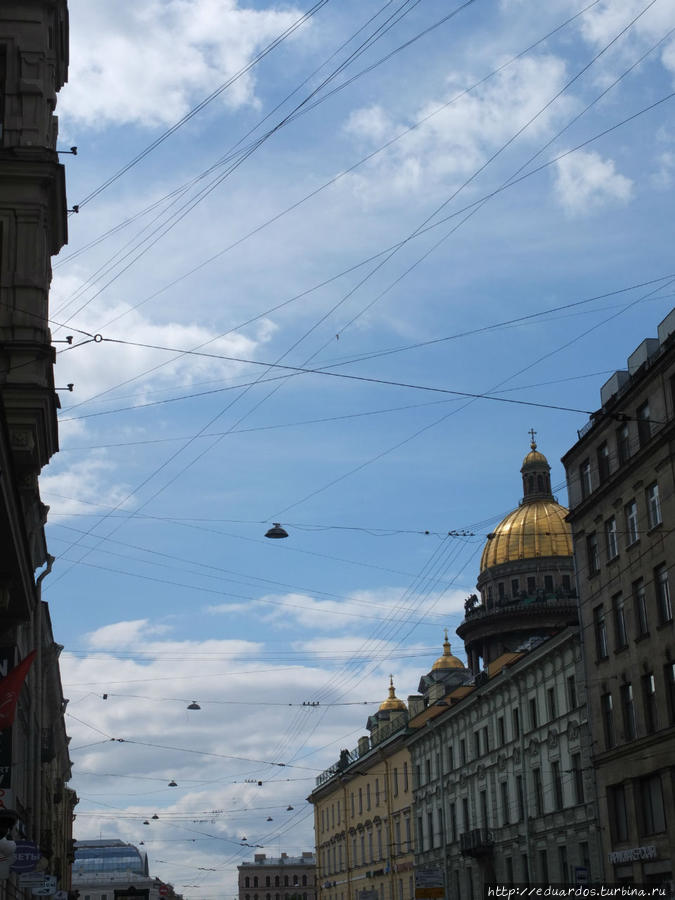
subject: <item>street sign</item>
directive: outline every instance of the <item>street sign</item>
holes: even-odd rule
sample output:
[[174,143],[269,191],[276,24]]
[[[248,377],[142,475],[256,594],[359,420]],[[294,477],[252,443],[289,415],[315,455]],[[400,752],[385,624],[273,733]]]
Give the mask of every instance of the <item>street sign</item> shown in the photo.
[[19,840],[14,843],[16,843],[15,858],[10,867],[11,871],[23,873],[28,873],[34,870],[41,856],[39,849],[35,843],[31,841]]
[[444,885],[444,875],[443,870],[439,867],[430,867],[426,868],[418,868],[415,872],[415,896],[416,900],[437,900],[445,895]]
[[574,868],[575,876],[575,883],[579,885],[584,885],[588,884],[589,878],[588,867],[579,866]]
[[54,879],[54,885],[56,882],[56,877],[47,874],[43,872],[24,872],[19,875],[19,884],[21,887],[30,886],[37,886],[41,887],[52,883],[47,879]]

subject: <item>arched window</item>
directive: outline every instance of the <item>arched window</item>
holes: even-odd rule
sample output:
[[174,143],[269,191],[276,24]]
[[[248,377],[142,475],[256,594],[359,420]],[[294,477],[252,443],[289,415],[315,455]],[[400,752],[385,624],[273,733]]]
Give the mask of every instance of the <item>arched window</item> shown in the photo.
[[[277,876],[275,876],[275,885],[276,887],[280,886],[280,878],[277,874]],[[279,895],[277,895],[275,900],[279,900]]]
[[528,493],[532,493],[534,489],[534,477],[535,476],[531,475],[528,478]]
[[267,876],[266,877],[265,882],[266,886],[270,886],[271,884],[271,880],[269,875]]
[[258,887],[258,877],[256,876],[254,876],[253,881],[253,887]]
[[538,475],[537,477],[537,481],[538,491],[543,492],[544,490],[544,481],[542,475]]
[[245,878],[245,887],[250,887],[250,879],[247,875]]
[[284,886],[287,887],[289,886],[289,879],[288,875],[285,875],[284,878]]
[[297,873],[293,875],[293,886],[298,885],[298,877]]
[[303,874],[302,879],[302,885],[305,886],[307,885],[307,876]]

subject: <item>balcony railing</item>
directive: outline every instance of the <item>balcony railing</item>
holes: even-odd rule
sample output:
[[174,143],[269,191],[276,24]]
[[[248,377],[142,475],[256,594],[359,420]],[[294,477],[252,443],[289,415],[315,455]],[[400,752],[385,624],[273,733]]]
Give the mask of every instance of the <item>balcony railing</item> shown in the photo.
[[358,748],[351,751],[342,751],[340,758],[337,762],[320,774],[316,779],[316,788],[330,780],[334,776],[342,771],[359,758]]
[[576,605],[576,590],[564,591],[560,590],[554,593],[538,593],[534,595],[528,595],[522,593],[514,597],[510,595],[505,595],[494,600],[489,607],[481,603],[472,606],[465,604],[465,620],[477,617],[483,617],[489,615],[519,611],[529,607],[533,609],[548,608],[558,608]]
[[494,846],[494,839],[493,834],[489,829],[483,828],[477,828],[469,831],[465,832],[460,835],[460,848],[462,855],[466,856],[477,857],[492,853]]

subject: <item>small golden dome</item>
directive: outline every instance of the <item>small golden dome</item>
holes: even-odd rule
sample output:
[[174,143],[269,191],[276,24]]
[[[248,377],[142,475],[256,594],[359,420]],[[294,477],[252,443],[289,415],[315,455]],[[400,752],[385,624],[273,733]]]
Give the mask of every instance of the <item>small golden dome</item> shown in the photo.
[[531,449],[524,458],[521,470],[532,465],[540,466],[541,465],[548,467],[550,469],[546,456],[537,450],[537,444],[532,436],[532,438],[530,445]]
[[379,711],[392,711],[396,710],[405,711],[406,707],[405,702],[396,697],[393,681],[393,676],[390,675],[389,697],[382,702],[379,708]]
[[443,655],[436,660],[432,667],[432,671],[436,671],[444,669],[465,668],[463,663],[456,657],[451,654],[451,646],[448,640],[448,636],[447,629],[445,629],[445,640],[443,646]]
[[566,519],[568,510],[554,501],[541,499],[527,502],[506,516],[489,537],[482,554],[480,566],[481,573],[487,568],[509,562],[544,557],[571,557],[573,553],[571,531]]

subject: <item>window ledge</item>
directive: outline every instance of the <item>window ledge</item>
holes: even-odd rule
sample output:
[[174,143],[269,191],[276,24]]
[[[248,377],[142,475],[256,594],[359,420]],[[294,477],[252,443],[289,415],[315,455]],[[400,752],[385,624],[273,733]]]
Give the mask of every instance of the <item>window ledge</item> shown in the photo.
[[664,622],[658,625],[657,624],[656,630],[659,631],[668,627],[672,628],[673,626],[673,620],[671,617],[671,619]]
[[641,634],[640,634],[634,639],[634,643],[638,643],[650,637],[650,633],[651,632],[647,631]]
[[649,527],[646,533],[651,537],[652,533],[656,532],[661,529],[663,525],[663,521],[660,521]]
[[626,644],[616,648],[614,651],[614,655],[618,655],[628,650],[629,646],[627,642]]

